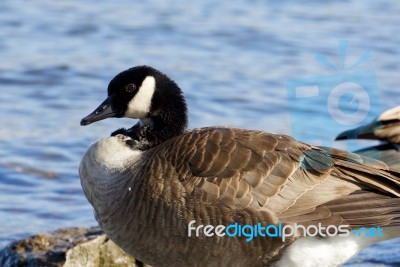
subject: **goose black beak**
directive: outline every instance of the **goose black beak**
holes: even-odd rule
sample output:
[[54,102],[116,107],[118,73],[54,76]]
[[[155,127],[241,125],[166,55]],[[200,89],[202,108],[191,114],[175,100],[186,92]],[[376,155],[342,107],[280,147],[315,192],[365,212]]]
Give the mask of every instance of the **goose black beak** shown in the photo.
[[112,117],[116,117],[119,113],[114,109],[112,104],[113,96],[110,96],[102,103],[90,114],[84,118],[80,121],[81,126],[85,126],[94,122],[108,118]]
[[348,130],[341,133],[336,137],[335,141],[344,140],[353,139],[357,139],[358,131],[355,130],[357,129],[352,129],[354,130]]

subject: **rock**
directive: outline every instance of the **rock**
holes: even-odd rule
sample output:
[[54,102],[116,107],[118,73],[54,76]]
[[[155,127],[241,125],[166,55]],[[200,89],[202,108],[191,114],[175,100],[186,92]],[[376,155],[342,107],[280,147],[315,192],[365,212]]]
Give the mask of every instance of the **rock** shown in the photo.
[[73,248],[67,252],[66,257],[66,261],[64,267],[76,267],[80,266],[85,267],[112,266],[117,267],[136,267],[137,265],[135,259],[131,257],[118,247],[110,240],[104,235],[102,235],[93,240],[79,245]]
[[90,228],[74,228],[59,230],[54,232],[37,235],[18,241],[12,243],[0,251],[0,266],[5,267],[22,266],[35,267],[39,266],[50,267],[59,267],[63,266],[68,267],[77,267],[81,266],[90,267],[98,267],[102,266],[117,267],[125,267],[148,266],[135,259],[124,252],[105,236],[103,232],[97,226]]

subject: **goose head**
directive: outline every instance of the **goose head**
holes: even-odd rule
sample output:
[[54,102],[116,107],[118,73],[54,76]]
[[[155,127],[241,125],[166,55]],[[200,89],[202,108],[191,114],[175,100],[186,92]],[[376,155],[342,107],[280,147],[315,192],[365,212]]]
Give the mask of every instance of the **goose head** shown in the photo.
[[147,66],[138,66],[126,70],[115,76],[109,83],[107,92],[108,96],[93,112],[81,120],[81,126],[89,125],[94,122],[113,117],[120,118],[124,117],[128,118],[139,119],[142,125],[152,125],[153,135],[156,132],[163,136],[162,139],[167,139],[183,133],[187,126],[187,107],[181,90],[175,82],[167,76],[154,68]]
[[368,139],[385,141],[391,143],[396,144],[400,144],[400,105],[388,110],[383,113],[377,118],[367,125],[363,125],[359,127],[354,129],[348,130],[339,134],[336,138],[336,140],[357,139]]

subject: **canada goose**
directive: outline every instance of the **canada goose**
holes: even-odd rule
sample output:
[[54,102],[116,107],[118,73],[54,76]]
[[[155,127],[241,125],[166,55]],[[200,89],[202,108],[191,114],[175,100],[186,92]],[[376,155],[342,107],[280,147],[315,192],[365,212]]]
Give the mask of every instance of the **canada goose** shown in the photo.
[[349,130],[342,133],[337,136],[336,140],[357,139],[368,139],[379,140],[386,143],[375,146],[368,147],[360,150],[355,151],[355,153],[381,160],[391,167],[400,170],[400,105],[386,111],[376,119],[367,125],[361,126],[355,129]]
[[351,130],[346,131],[340,134],[336,138],[336,140],[355,139],[367,139],[380,140],[392,143],[400,143],[400,105],[386,111],[382,114],[376,119],[370,123]]
[[[200,128],[186,131],[187,120],[186,105],[180,89],[171,79],[157,70],[147,66],[138,66],[122,72],[112,79],[108,87],[108,97],[96,110],[81,121],[82,126],[110,117],[126,117],[140,119],[139,123],[130,129],[120,129],[111,136],[100,140],[91,146],[83,157],[79,170],[82,187],[87,198],[94,208],[95,216],[101,227],[116,244],[139,260],[155,266],[338,266],[356,254],[362,248],[383,240],[400,237],[400,173],[389,169],[385,163],[365,157],[335,149],[322,148],[299,142],[288,136],[250,130],[219,127]],[[218,225],[226,226],[236,223],[243,225],[284,225],[292,226],[296,223],[305,227],[319,224],[323,227],[345,225],[355,230],[361,227],[382,227],[384,236],[362,237],[352,235],[327,237],[329,231],[323,231],[319,237],[304,237],[300,234],[283,239],[275,237],[256,237],[248,243],[245,236],[233,237],[212,235],[208,230]],[[198,237],[188,236],[193,226],[200,233]]]

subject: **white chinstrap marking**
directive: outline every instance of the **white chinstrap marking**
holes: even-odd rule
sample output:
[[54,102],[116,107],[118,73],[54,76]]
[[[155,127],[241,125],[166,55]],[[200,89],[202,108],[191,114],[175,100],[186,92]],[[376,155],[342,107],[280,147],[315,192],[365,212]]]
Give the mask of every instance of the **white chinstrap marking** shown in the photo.
[[151,103],[154,93],[156,86],[155,78],[152,76],[147,76],[143,81],[135,96],[131,99],[129,103],[126,111],[124,117],[140,119],[145,117],[149,112],[151,107]]

